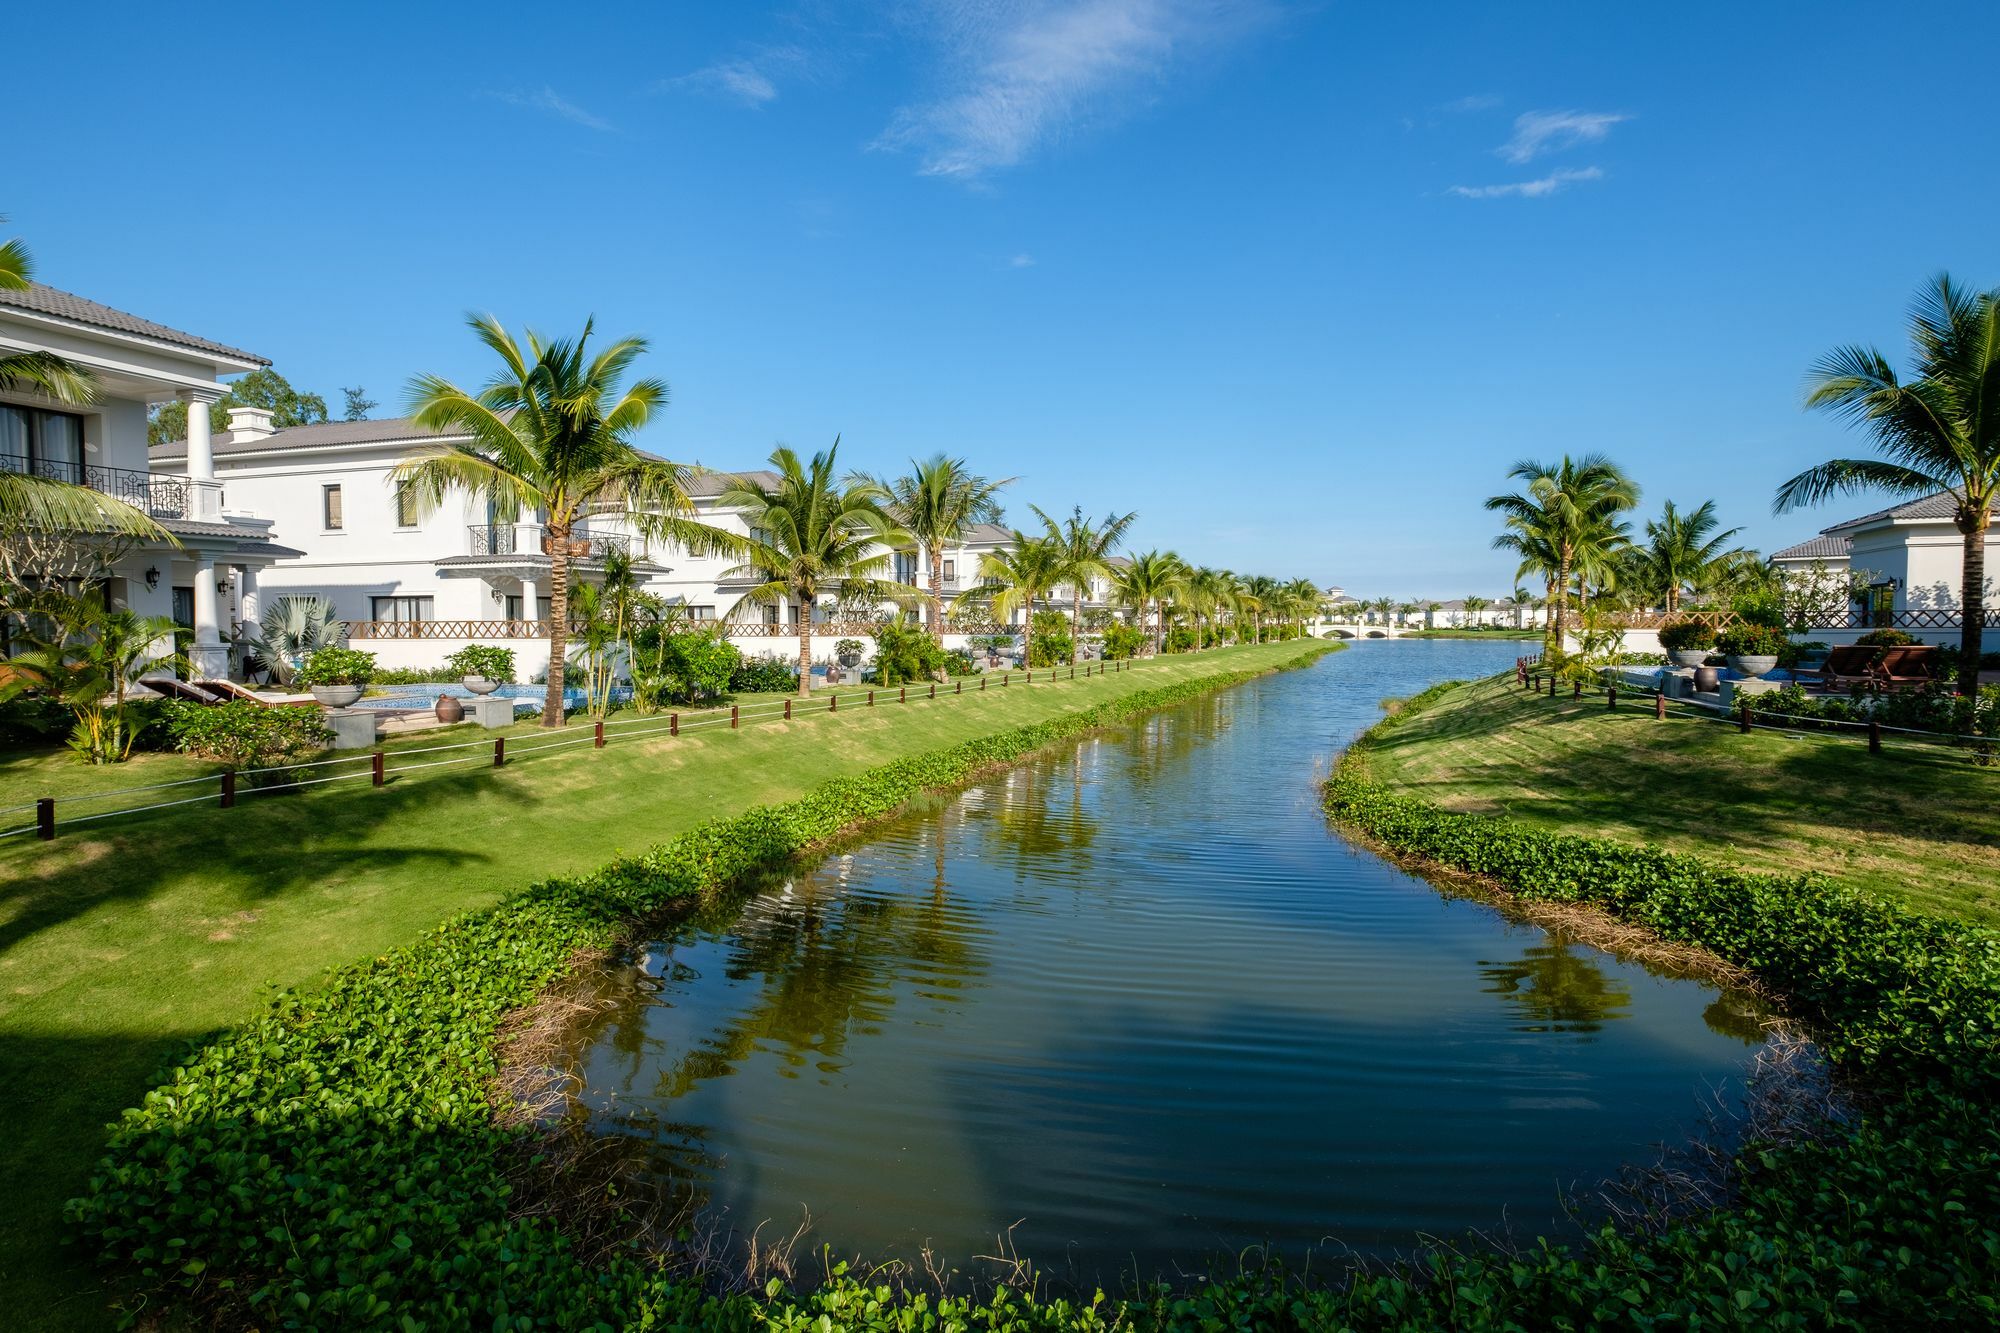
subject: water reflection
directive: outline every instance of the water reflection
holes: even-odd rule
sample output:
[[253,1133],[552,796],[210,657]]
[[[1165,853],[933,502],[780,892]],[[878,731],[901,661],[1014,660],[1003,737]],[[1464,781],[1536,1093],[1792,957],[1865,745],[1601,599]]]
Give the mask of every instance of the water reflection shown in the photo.
[[1551,936],[1548,943],[1528,948],[1518,960],[1500,964],[1481,962],[1480,975],[1486,981],[1485,992],[1501,996],[1520,1016],[1516,1031],[1587,1034],[1597,1033],[1605,1023],[1623,1017],[1633,1001],[1630,991],[1607,976],[1595,960],[1603,955],[1576,946],[1560,936]]
[[580,1116],[638,1146],[663,1214],[693,1203],[745,1233],[770,1218],[789,1231],[803,1205],[842,1255],[915,1257],[929,1246],[947,1266],[969,1267],[1008,1228],[1022,1252],[1086,1279],[1163,1271],[1257,1243],[1294,1255],[1323,1245],[1379,1254],[1511,1217],[1532,1230],[1568,1225],[1552,1182],[1604,1177],[1699,1117],[1703,1093],[1744,1064],[1755,1006],[1506,920],[1485,904],[1450,899],[1330,834],[1308,786],[1330,742],[1371,719],[1377,699],[1468,671],[1466,655],[1503,644],[1369,644],[1320,665],[1139,721],[911,810],[809,871],[761,886],[646,947],[606,983],[611,1002],[579,1046]]

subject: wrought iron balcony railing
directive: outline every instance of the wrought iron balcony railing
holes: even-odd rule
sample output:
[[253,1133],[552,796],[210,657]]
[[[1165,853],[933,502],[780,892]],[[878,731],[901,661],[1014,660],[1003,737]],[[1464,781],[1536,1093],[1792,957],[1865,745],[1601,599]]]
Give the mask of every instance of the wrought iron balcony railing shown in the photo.
[[221,483],[214,481],[197,481],[184,476],[47,459],[33,459],[20,454],[0,453],[0,471],[37,476],[82,486],[119,499],[156,519],[217,519],[221,512]]
[[[550,542],[543,527],[536,525],[510,524],[469,525],[468,532],[468,553],[475,556],[501,556],[523,554],[550,554]],[[572,557],[593,560],[603,560],[609,551],[630,552],[630,540],[627,536],[612,534],[578,533],[569,538]]]

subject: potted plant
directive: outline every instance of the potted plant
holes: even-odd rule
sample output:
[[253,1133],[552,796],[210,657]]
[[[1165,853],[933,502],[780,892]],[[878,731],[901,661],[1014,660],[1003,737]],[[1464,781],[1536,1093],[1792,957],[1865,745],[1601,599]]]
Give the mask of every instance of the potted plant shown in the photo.
[[841,665],[850,669],[859,665],[862,659],[864,647],[860,640],[852,638],[842,638],[836,642],[836,655]]
[[1663,623],[1658,633],[1662,649],[1677,666],[1688,668],[1698,668],[1703,665],[1715,642],[1715,635],[1708,625],[1697,620],[1685,619]]
[[329,708],[347,708],[360,698],[377,665],[373,654],[348,648],[329,646],[317,649],[306,657],[295,678],[296,683],[308,686],[318,702]]
[[472,694],[482,696],[493,693],[500,684],[513,682],[514,675],[514,655],[512,650],[496,646],[472,643],[450,655],[446,660],[448,668],[460,674],[462,683]]
[[1778,627],[1745,623],[1733,626],[1717,636],[1717,642],[1731,670],[1744,677],[1762,677],[1776,668],[1780,654],[1789,640],[1787,634]]

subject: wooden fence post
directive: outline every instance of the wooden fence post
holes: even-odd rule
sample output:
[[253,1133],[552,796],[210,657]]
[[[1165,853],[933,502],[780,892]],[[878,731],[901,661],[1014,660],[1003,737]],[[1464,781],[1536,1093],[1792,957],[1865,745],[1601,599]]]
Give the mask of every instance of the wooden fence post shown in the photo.
[[936,685],[934,681],[930,684],[929,691],[929,698],[934,701],[936,697]]
[[829,712],[837,712],[838,696],[835,694],[829,696]]
[[234,806],[236,798],[236,773],[232,770],[226,770],[220,776],[220,807],[226,809]]
[[783,708],[783,716],[785,720],[790,720],[792,716],[792,700],[788,698],[784,701]]
[[1746,696],[1739,704],[1739,730],[1744,733],[1749,733],[1752,729],[1753,724],[1750,703]]
[[987,676],[982,672],[980,679],[979,689],[983,692],[987,687]]
[[503,766],[505,762],[505,737],[497,737],[494,742],[493,766],[497,768]]
[[1607,686],[1607,709],[1611,711],[1615,711],[1617,706],[1617,692],[1615,684]]
[[954,678],[954,694],[962,695],[963,676]]
[[598,719],[594,725],[594,747],[602,749],[606,744],[605,727],[603,719]]
[[1666,696],[1663,688],[1655,691],[1655,720],[1666,720]]
[[732,730],[738,729],[739,721],[739,707],[733,704],[731,707],[731,715],[730,720]]
[[1879,755],[1882,751],[1881,726],[1878,718],[1871,715],[1867,727],[1868,745],[1870,753]]
[[385,777],[385,762],[383,752],[377,750],[372,756],[371,769],[372,785],[378,787],[384,785]]
[[669,720],[670,726],[670,737],[677,737],[679,733],[678,712],[670,712]]
[[907,703],[907,686],[899,686],[899,704]]
[[875,705],[875,691],[871,690],[868,693],[868,706],[872,709]]
[[54,798],[46,797],[37,799],[36,807],[37,837],[44,841],[52,840],[55,836],[56,827]]

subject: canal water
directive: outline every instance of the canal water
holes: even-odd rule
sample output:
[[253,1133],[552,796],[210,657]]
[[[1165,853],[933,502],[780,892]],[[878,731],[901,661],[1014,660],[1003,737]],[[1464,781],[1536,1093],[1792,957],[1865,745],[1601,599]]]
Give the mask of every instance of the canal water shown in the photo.
[[810,869],[761,886],[637,951],[603,979],[611,1001],[578,1045],[579,1118],[633,1145],[649,1186],[716,1226],[770,1242],[812,1219],[806,1241],[850,1258],[919,1260],[971,1272],[1004,1252],[1080,1282],[1197,1272],[1254,1244],[1300,1259],[1405,1253],[1426,1238],[1573,1230],[1563,1199],[1650,1159],[1735,1095],[1762,1036],[1747,998],[1661,975],[1455,897],[1342,840],[1322,816],[1315,787],[1340,747],[1380,717],[1380,700],[1512,665],[1512,642],[1366,641],[1318,663],[1132,722],[908,811]]

